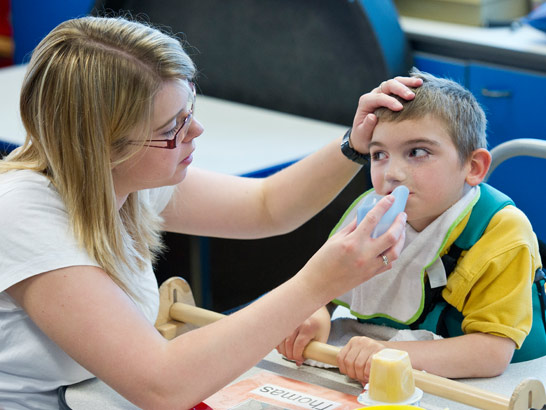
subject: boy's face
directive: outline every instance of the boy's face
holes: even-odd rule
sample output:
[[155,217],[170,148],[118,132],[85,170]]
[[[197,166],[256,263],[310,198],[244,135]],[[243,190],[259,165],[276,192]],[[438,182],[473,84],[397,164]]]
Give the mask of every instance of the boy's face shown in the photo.
[[372,183],[378,194],[387,195],[400,185],[406,185],[410,192],[405,210],[408,216],[408,222],[416,231],[421,231],[452,205],[462,197],[465,180],[470,168],[469,164],[461,165],[456,148],[449,135],[443,122],[430,116],[426,116],[422,119],[397,122],[379,122],[375,128],[370,145]]

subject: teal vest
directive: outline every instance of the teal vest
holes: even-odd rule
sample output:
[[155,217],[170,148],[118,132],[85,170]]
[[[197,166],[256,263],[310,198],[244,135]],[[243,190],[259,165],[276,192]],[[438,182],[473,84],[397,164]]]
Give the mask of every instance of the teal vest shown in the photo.
[[[469,220],[464,230],[451,247],[450,252],[442,258],[448,275],[452,272],[461,251],[470,249],[482,236],[492,217],[500,210],[508,205],[514,205],[513,201],[507,196],[494,188],[486,184],[481,184],[479,200],[472,209]],[[414,324],[406,325],[384,318],[358,319],[363,322],[385,325],[400,329],[425,329],[445,337],[453,337],[463,335],[461,327],[463,315],[441,297],[442,288],[430,289],[427,280],[425,296],[425,306],[422,314]],[[520,349],[516,350],[512,359],[512,363],[530,360],[546,355],[546,323],[544,319],[544,274],[538,269],[532,294],[533,308],[533,318],[531,330]]]

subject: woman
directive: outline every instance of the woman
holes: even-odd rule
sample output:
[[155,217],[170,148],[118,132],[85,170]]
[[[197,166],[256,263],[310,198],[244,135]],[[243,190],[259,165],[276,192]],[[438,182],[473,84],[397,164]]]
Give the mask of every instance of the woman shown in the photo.
[[[357,228],[356,222],[329,240],[295,276],[246,308],[217,323],[183,335],[171,341],[163,340],[153,327],[158,307],[157,287],[150,262],[161,249],[160,230],[237,238],[255,238],[279,234],[296,228],[325,207],[361,168],[341,153],[339,139],[287,169],[263,180],[220,175],[190,167],[196,139],[204,130],[193,114],[195,100],[194,65],[176,40],[152,28],[122,19],[86,17],[61,23],[35,48],[21,93],[21,115],[28,134],[25,144],[0,162],[0,215],[3,232],[0,242],[0,408],[57,408],[55,391],[58,387],[97,376],[140,408],[189,408],[228,383],[260,360],[307,317],[331,299],[390,267],[383,262],[396,260],[403,244],[404,214],[400,215],[387,233],[376,240],[369,237],[377,221],[393,201],[387,196]],[[400,110],[399,101],[378,92],[360,103],[348,147],[365,154],[367,138],[376,120],[368,114],[380,105]],[[409,78],[384,82],[381,91],[413,98],[404,84],[415,85]]]

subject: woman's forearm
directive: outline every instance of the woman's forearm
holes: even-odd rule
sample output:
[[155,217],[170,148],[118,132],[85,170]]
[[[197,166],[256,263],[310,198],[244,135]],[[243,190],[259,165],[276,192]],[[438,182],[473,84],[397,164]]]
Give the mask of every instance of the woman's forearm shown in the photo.
[[303,224],[327,206],[351,180],[362,167],[358,164],[353,162],[343,155],[340,148],[341,137],[336,139],[321,149],[289,167],[263,180],[264,204],[274,224],[280,232],[284,233],[292,230]]

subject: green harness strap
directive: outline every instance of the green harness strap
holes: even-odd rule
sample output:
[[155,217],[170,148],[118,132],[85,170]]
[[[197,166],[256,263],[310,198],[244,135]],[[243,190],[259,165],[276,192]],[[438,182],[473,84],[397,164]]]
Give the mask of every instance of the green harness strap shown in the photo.
[[469,220],[464,230],[454,244],[464,250],[468,250],[480,239],[493,216],[499,211],[508,205],[516,206],[508,196],[487,184],[483,183],[480,186],[480,196],[478,201],[472,209]]

